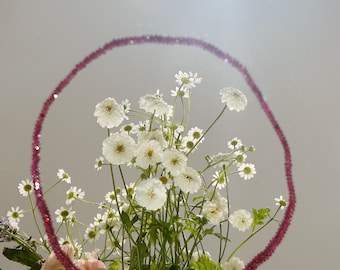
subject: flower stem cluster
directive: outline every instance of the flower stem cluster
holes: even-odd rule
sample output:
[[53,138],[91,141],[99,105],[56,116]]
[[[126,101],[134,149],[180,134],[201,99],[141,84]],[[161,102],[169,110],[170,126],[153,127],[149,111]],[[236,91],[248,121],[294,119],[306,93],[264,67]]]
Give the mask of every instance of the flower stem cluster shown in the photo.
[[[233,255],[257,233],[274,220],[279,210],[287,205],[282,197],[276,200],[278,208],[271,218],[269,208],[247,210],[230,207],[230,195],[233,181],[237,181],[238,176],[246,180],[252,179],[256,173],[255,165],[246,161],[248,155],[256,149],[252,146],[245,146],[237,136],[224,144],[225,152],[206,156],[206,165],[200,169],[189,166],[191,154],[203,143],[216,122],[221,119],[227,108],[231,111],[242,111],[246,108],[247,100],[244,94],[238,89],[229,87],[221,90],[221,111],[205,130],[198,127],[190,127],[190,100],[193,90],[202,80],[196,73],[180,71],[175,77],[177,84],[171,94],[174,98],[173,104],[168,104],[163,98],[163,94],[158,90],[153,94],[146,94],[139,99],[139,109],[132,109],[129,101],[125,100],[120,104],[113,98],[108,98],[96,105],[94,114],[99,125],[107,130],[107,134],[102,143],[102,156],[96,159],[94,169],[108,168],[111,178],[112,190],[106,192],[102,202],[92,202],[85,199],[85,191],[72,185],[66,192],[65,205],[55,211],[58,233],[65,232],[67,237],[60,239],[60,244],[80,268],[93,269],[130,269],[241,269],[245,266],[243,261]],[[84,224],[78,217],[74,206],[78,203],[95,206],[100,209],[90,224]],[[42,265],[42,269],[48,270],[50,265],[59,264],[36,223],[41,239],[37,242],[49,255],[47,261]],[[229,250],[228,242],[233,228],[243,233],[249,231],[248,236],[233,250]],[[206,237],[217,239],[219,248],[215,259],[211,256],[205,244]],[[19,184],[19,194],[30,198],[33,183],[28,180]],[[12,208],[7,217],[16,227],[23,215],[19,208]],[[57,174],[58,179],[55,185],[62,183],[71,184],[71,176],[60,168]],[[0,237],[12,236],[11,228],[2,221],[0,225]],[[137,177],[133,179],[125,172],[132,170]],[[85,251],[90,247],[95,251],[89,255]],[[123,122],[130,119],[137,120],[128,124]],[[32,204],[31,210],[35,218],[35,208]]]

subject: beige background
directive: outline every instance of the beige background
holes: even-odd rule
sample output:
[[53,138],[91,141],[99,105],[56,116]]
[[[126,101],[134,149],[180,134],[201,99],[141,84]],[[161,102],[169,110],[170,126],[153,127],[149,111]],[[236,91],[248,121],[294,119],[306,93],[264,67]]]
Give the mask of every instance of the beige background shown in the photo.
[[[265,96],[287,137],[291,147],[294,165],[294,177],[298,199],[297,207],[293,222],[284,241],[270,260],[259,269],[335,269],[339,266],[338,246],[340,217],[339,213],[338,136],[339,77],[340,53],[339,18],[340,2],[335,0],[318,1],[314,0],[210,1],[44,1],[13,1],[0,0],[0,115],[1,131],[0,135],[1,215],[5,215],[10,207],[18,205],[26,209],[27,201],[18,194],[17,185],[20,180],[29,177],[31,135],[34,122],[44,100],[71,68],[91,51],[114,38],[143,34],[153,34],[189,36],[203,39],[228,52],[245,64]],[[218,153],[228,137],[239,136],[246,144],[255,144],[257,152],[249,158],[257,165],[258,175],[249,183],[238,182],[234,183],[233,202],[234,207],[271,206],[275,196],[287,194],[284,178],[282,150],[276,137],[254,97],[239,75],[224,63],[201,50],[190,48],[148,45],[117,49],[90,66],[74,80],[50,111],[44,130],[41,170],[44,184],[48,185],[54,182],[57,169],[63,168],[71,173],[75,185],[87,191],[87,198],[100,200],[110,188],[105,172],[97,173],[92,169],[94,159],[100,155],[101,142],[105,134],[92,117],[95,104],[110,95],[120,100],[127,96],[135,105],[140,95],[160,89],[165,93],[174,87],[173,76],[179,69],[196,71],[205,79],[194,95],[194,113],[193,124],[205,128],[220,108],[218,90],[227,85],[238,86],[248,95],[249,108],[241,114],[228,113],[202,146],[202,153]],[[275,225],[266,233],[257,237],[238,255],[247,261],[262,248],[274,232]],[[52,212],[63,204],[65,186],[59,192],[48,197]],[[0,256],[0,269],[19,269],[6,261]],[[29,229],[32,221],[28,219],[20,227]],[[88,213],[88,209],[79,209],[80,214]],[[212,253],[214,253],[214,243],[210,243]],[[197,154],[195,162],[200,162]]]

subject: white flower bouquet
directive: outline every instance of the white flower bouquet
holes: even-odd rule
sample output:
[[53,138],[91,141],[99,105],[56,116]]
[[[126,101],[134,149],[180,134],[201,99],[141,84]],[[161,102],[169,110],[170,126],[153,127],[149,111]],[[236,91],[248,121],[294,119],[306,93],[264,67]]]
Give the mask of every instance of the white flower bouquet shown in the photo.
[[[107,135],[102,144],[102,156],[96,159],[95,170],[108,169],[111,176],[112,190],[107,193],[101,202],[86,201],[84,191],[72,183],[70,175],[62,169],[58,170],[56,183],[44,193],[48,194],[57,184],[71,185],[66,190],[65,205],[55,210],[55,220],[61,249],[70,259],[78,269],[149,269],[216,269],[235,270],[244,268],[244,263],[237,255],[237,251],[259,232],[272,223],[281,223],[277,218],[278,212],[288,204],[281,196],[275,199],[276,209],[264,208],[237,209],[237,205],[230,205],[229,194],[232,190],[228,183],[238,177],[248,181],[256,175],[255,165],[245,160],[255,151],[254,146],[244,145],[239,138],[232,138],[221,145],[224,152],[202,157],[206,162],[203,168],[191,167],[190,160],[191,155],[205,139],[210,130],[227,110],[239,112],[247,107],[247,97],[239,90],[230,86],[221,90],[221,112],[205,130],[197,127],[191,127],[189,122],[190,98],[194,93],[193,89],[203,80],[194,73],[180,71],[175,77],[177,84],[171,92],[173,99],[171,105],[164,100],[160,91],[142,96],[139,100],[139,109],[133,109],[128,99],[120,103],[113,98],[108,98],[96,105],[94,113],[99,125],[107,131]],[[32,199],[34,184],[32,180],[22,180],[18,187],[20,194],[28,198],[39,236],[35,237],[19,228],[19,223],[25,212],[19,207],[13,207],[8,211],[7,216],[0,219],[0,242],[15,242],[17,247],[13,248],[5,247],[2,254],[9,259],[25,265],[30,269],[57,270],[65,268],[53,251],[37,219],[36,207]],[[100,209],[90,224],[84,224],[74,208],[78,203]],[[233,230],[237,230],[245,233],[244,240],[230,251],[229,244]],[[205,242],[207,238],[215,239],[217,246],[213,253],[206,247]],[[126,178],[123,167],[134,171],[135,179]]]

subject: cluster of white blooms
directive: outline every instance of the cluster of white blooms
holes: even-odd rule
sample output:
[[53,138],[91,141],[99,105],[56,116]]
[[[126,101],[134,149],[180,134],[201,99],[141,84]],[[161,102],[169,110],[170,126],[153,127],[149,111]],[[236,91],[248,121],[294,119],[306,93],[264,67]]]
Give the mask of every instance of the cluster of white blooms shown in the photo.
[[[256,173],[255,165],[246,161],[249,153],[254,152],[256,148],[245,146],[239,138],[235,137],[225,144],[226,152],[206,156],[207,166],[198,170],[189,163],[189,156],[204,141],[207,134],[218,118],[205,130],[198,127],[189,127],[186,117],[189,113],[183,112],[179,114],[175,111],[178,99],[183,106],[183,99],[190,99],[192,90],[203,80],[196,73],[179,71],[175,76],[177,85],[171,93],[175,100],[173,105],[169,105],[163,98],[163,94],[158,90],[153,94],[147,94],[139,98],[139,110],[131,110],[131,104],[127,99],[119,103],[113,98],[107,98],[95,106],[94,116],[101,127],[108,130],[108,136],[102,141],[102,156],[96,159],[94,167],[99,171],[105,166],[109,166],[112,179],[112,190],[106,190],[102,202],[96,203],[85,200],[85,191],[75,186],[70,186],[66,192],[65,205],[54,211],[59,230],[64,225],[68,236],[58,239],[61,246],[71,245],[76,259],[84,258],[86,244],[90,243],[95,247],[99,237],[105,238],[104,248],[96,251],[107,261],[122,263],[128,268],[134,263],[126,250],[135,244],[146,254],[143,237],[149,237],[149,249],[157,251],[165,246],[169,249],[174,242],[176,247],[181,242],[182,247],[172,252],[180,252],[176,256],[187,266],[208,261],[212,263],[207,269],[216,269],[209,252],[200,250],[202,246],[201,238],[209,234],[217,236],[220,241],[229,241],[229,225],[243,233],[252,227],[252,235],[256,226],[263,224],[262,220],[268,217],[268,208],[250,212],[244,209],[230,212],[229,193],[229,186],[232,182],[232,175],[237,175],[245,180],[252,179]],[[243,111],[247,105],[247,98],[239,89],[228,87],[220,90],[221,100],[224,105],[222,112],[227,108],[231,111]],[[98,206],[101,212],[96,214],[91,222],[86,224],[77,218],[75,204],[78,202]],[[19,223],[25,210],[13,206],[7,213],[8,222],[14,230],[19,230]],[[244,263],[232,253],[226,262],[219,262],[219,269],[229,270],[244,269]],[[30,200],[33,214],[35,214],[31,197],[34,181],[27,179],[21,181],[18,186],[19,193]],[[71,184],[71,176],[60,168],[57,173],[57,183],[45,192],[47,193],[58,183]],[[138,172],[136,179],[125,179],[121,165]],[[79,225],[84,227],[84,236],[79,242],[72,237],[71,226],[79,237]],[[283,209],[287,204],[281,195],[274,200],[279,209]],[[40,232],[41,246],[49,250],[47,240]],[[117,165],[122,182],[120,186],[114,176]],[[124,121],[135,117],[139,123],[124,124]],[[222,225],[228,223],[227,233],[223,235]],[[158,241],[159,247],[150,247]],[[182,119],[177,120],[176,115],[182,115]],[[215,227],[220,228],[220,232],[213,231]],[[112,259],[111,255],[117,255],[118,259]],[[193,239],[194,245],[188,246]]]

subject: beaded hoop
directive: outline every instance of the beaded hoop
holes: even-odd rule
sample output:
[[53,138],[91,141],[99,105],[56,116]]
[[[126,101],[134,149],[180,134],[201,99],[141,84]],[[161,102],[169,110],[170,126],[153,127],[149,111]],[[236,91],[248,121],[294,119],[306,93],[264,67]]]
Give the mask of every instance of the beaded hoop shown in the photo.
[[259,253],[246,265],[245,270],[251,270],[256,269],[264,262],[271,257],[277,247],[281,242],[287,231],[291,221],[295,208],[296,202],[296,198],[292,175],[292,170],[291,155],[288,143],[282,131],[271,110],[262,95],[262,94],[250,75],[246,67],[242,65],[239,61],[211,44],[198,39],[185,37],[173,37],[154,35],[143,35],[112,40],[100,48],[91,53],[75,66],[67,76],[60,82],[47,99],[44,104],[36,121],[32,141],[32,153],[31,172],[37,205],[44,223],[45,229],[53,250],[66,269],[73,270],[78,269],[67,256],[62,251],[58,243],[58,240],[53,227],[49,210],[43,195],[39,168],[40,158],[40,141],[43,124],[49,109],[58,96],[64,89],[81,70],[85,69],[87,65],[114,48],[135,45],[140,45],[150,43],[165,45],[181,45],[197,47],[210,53],[223,61],[228,63],[243,75],[245,80],[255,95],[263,110],[268,118],[282,145],[285,159],[285,169],[286,179],[289,195],[289,203],[282,222],[274,236],[263,250]]

